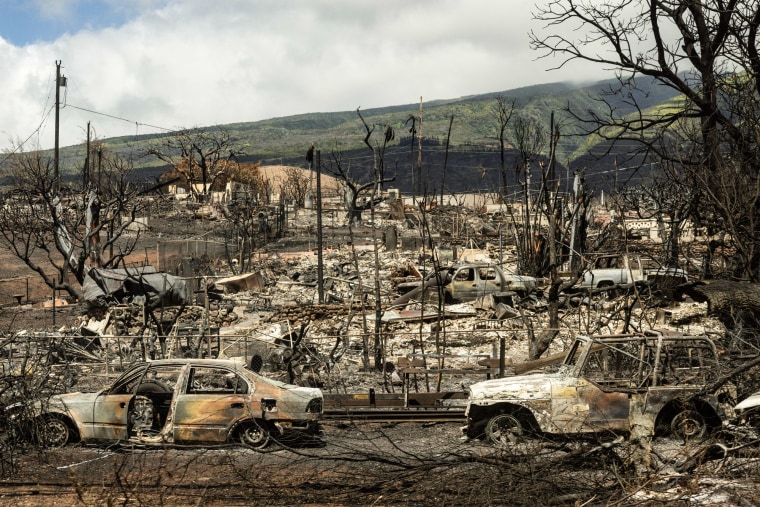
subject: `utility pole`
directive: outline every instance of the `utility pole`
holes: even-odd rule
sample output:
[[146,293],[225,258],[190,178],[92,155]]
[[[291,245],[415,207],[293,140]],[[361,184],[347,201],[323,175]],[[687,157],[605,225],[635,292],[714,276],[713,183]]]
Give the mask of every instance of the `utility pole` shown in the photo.
[[442,172],[441,182],[440,199],[440,205],[443,206],[444,204],[444,196],[445,178],[448,158],[450,142],[450,138],[454,117],[453,113],[450,118],[450,121],[447,134],[446,145],[443,167]]
[[316,198],[317,220],[317,243],[318,265],[318,278],[317,282],[318,290],[318,300],[320,304],[324,304],[324,291],[323,284],[324,280],[323,271],[323,251],[322,210],[321,187],[321,151],[317,149],[316,156],[316,163],[317,167],[316,180]]
[[102,146],[99,145],[97,149],[98,163],[98,181],[97,186],[98,194],[101,195],[101,188],[102,158]]
[[59,191],[60,184],[59,161],[59,120],[60,98],[60,86],[66,86],[66,77],[61,75],[61,60],[56,60],[56,87],[55,110],[55,122],[54,155],[54,183],[53,187],[55,192]]
[[572,223],[570,243],[569,264],[569,269],[572,271],[576,269],[577,259],[579,257],[579,253],[576,248],[576,236],[578,224],[580,218],[579,215],[583,198],[582,192],[581,175],[578,171],[574,176],[573,190],[574,206],[572,216]]
[[83,189],[87,189],[90,179],[90,123],[88,120],[87,126],[86,149],[86,153],[84,169],[83,174]]
[[422,117],[423,107],[422,96],[420,97],[419,116],[418,139],[418,149],[417,172],[417,183],[416,194],[421,196],[421,182],[422,160]]

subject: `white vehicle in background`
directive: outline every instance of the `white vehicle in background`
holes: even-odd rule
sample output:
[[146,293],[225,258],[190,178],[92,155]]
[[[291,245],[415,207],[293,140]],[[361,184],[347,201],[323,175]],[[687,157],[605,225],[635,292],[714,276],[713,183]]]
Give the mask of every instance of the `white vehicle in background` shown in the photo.
[[660,266],[652,259],[644,255],[629,255],[611,254],[597,256],[592,261],[589,269],[585,270],[580,281],[576,284],[576,288],[585,289],[597,289],[619,287],[629,287],[635,285],[648,287],[659,290],[666,290],[688,281],[688,274],[684,269]]

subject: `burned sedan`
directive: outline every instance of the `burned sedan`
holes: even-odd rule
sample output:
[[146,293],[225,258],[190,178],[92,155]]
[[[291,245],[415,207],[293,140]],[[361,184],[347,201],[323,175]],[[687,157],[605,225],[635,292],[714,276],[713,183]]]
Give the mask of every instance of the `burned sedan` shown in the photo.
[[315,433],[323,410],[323,395],[319,389],[286,384],[258,375],[232,360],[200,359],[167,359],[138,364],[123,373],[110,387],[94,393],[71,393],[56,395],[45,401],[34,403],[34,435],[41,444],[53,447],[76,441],[164,445],[237,443],[257,450],[266,446],[270,438],[277,438],[293,430]]
[[715,345],[709,338],[698,336],[674,336],[653,331],[638,335],[624,335],[600,337],[578,336],[568,350],[556,372],[523,375],[479,382],[471,386],[466,415],[468,423],[465,430],[469,437],[484,437],[495,445],[506,446],[523,441],[530,435],[558,435],[599,433],[628,434],[635,425],[649,428],[652,434],[671,435],[684,439],[697,438],[733,417],[734,388],[727,383],[714,393],[707,389],[720,375],[719,357]]

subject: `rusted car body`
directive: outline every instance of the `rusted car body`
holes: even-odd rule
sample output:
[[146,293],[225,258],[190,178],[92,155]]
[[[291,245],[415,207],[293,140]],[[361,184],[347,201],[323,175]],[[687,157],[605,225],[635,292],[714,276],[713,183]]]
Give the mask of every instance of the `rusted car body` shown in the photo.
[[323,395],[319,389],[285,384],[259,375],[232,360],[201,359],[167,359],[138,364],[125,372],[109,387],[94,393],[71,393],[56,395],[47,400],[33,402],[34,436],[45,446],[59,446],[78,440],[95,442],[128,443],[147,445],[236,443],[257,449],[266,446],[271,436],[284,435],[293,429],[315,433],[323,411]]
[[576,338],[556,372],[524,375],[485,381],[471,385],[466,413],[468,422],[466,430],[469,437],[484,436],[497,445],[509,445],[529,434],[629,433],[634,425],[648,427],[653,434],[672,434],[685,439],[703,435],[708,429],[721,426],[722,422],[733,418],[733,388],[728,385],[713,393],[702,391],[720,376],[717,348],[709,338],[694,336],[672,336],[653,331],[639,336],[627,335],[600,337],[580,336]]
[[506,274],[499,266],[488,264],[465,264],[450,269],[451,277],[451,282],[446,286],[446,290],[451,299],[457,301],[470,301],[485,295],[501,292],[513,291],[525,296],[536,289],[536,279],[530,276]]
[[392,304],[400,304],[413,299],[421,299],[438,297],[438,286],[441,286],[446,300],[452,302],[462,302],[473,301],[485,295],[511,292],[524,296],[537,289],[537,279],[530,276],[510,274],[504,272],[499,266],[485,263],[466,263],[442,268],[427,275],[424,280],[399,284],[397,288],[401,294]]

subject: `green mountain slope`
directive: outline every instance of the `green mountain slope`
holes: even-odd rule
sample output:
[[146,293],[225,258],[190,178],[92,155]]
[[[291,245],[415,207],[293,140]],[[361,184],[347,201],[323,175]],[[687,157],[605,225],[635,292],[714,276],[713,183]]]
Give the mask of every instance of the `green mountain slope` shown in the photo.
[[[498,126],[493,110],[496,97],[500,94],[508,100],[515,99],[516,113],[528,115],[543,121],[548,129],[551,113],[555,112],[555,120],[567,134],[577,134],[578,128],[563,111],[568,106],[580,111],[602,112],[606,107],[599,99],[600,92],[611,83],[605,82],[583,87],[562,83],[547,84],[454,99],[422,102],[422,134],[425,139],[445,141],[450,118],[454,117],[450,141],[452,147],[477,145],[494,146]],[[331,113],[312,113],[253,122],[226,125],[247,147],[250,156],[262,159],[299,156],[313,142],[324,151],[337,149],[350,150],[362,148],[365,131],[355,110]],[[378,134],[384,131],[387,124],[396,130],[398,144],[410,125],[407,121],[411,116],[419,117],[420,104],[403,105],[362,110],[362,115]],[[558,154],[559,160],[570,160],[584,153],[575,153],[586,140],[576,137],[563,137]],[[641,107],[650,107],[673,96],[665,89],[651,89],[648,95],[639,98]],[[618,101],[612,104],[622,115],[634,111],[630,105]],[[605,97],[608,101],[613,97]]]
[[[634,111],[630,98],[623,100],[616,96],[602,94],[616,83],[610,80],[583,86],[566,83],[550,83],[504,91],[422,103],[422,134],[424,139],[425,173],[432,187],[462,190],[498,184],[498,178],[484,175],[494,175],[498,170],[498,146],[495,140],[498,125],[494,111],[497,95],[515,101],[515,114],[529,115],[544,123],[548,132],[552,112],[562,135],[557,151],[558,161],[564,166],[577,167],[575,162],[582,161],[587,165],[595,162],[588,154],[598,150],[599,138],[581,135],[582,126],[564,111],[569,107],[575,111],[602,114],[611,106],[621,115]],[[261,161],[265,164],[286,163],[305,166],[305,151],[313,143],[323,152],[323,161],[339,151],[344,160],[354,168],[360,180],[363,172],[369,171],[371,155],[363,142],[366,132],[355,110],[323,113],[308,113],[253,122],[237,123],[205,128],[222,128],[230,132],[246,153],[245,161]],[[375,132],[377,143],[388,124],[395,129],[396,137],[388,148],[386,167],[392,167],[399,175],[399,187],[412,186],[411,172],[414,165],[409,136],[410,117],[419,117],[420,107],[418,103],[360,110],[362,115]],[[158,160],[140,157],[150,143],[158,143],[169,134],[135,136],[105,139],[109,148],[127,155],[144,174],[152,177],[166,168]],[[78,145],[61,148],[61,174],[75,175],[81,171],[84,158],[84,146]],[[669,89],[650,85],[635,98],[640,108],[655,108],[675,96]],[[454,116],[446,174],[443,179],[443,155],[449,120]],[[508,164],[510,172],[515,164],[511,158]]]

